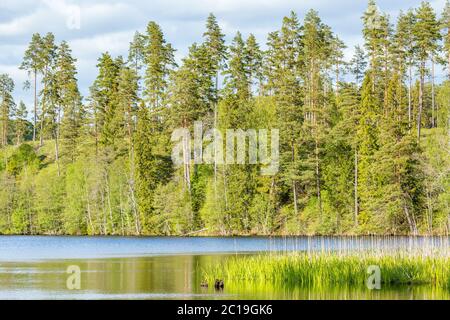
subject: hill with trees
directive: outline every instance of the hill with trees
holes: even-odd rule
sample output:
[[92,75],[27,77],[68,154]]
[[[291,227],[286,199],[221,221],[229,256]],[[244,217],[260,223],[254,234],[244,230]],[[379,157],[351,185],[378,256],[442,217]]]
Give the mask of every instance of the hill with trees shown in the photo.
[[[401,13],[395,22],[370,0],[363,18],[364,44],[357,46],[350,62],[344,58],[345,44],[313,9],[301,20],[294,11],[284,18],[279,29],[268,34],[264,50],[251,33],[247,38],[238,32],[228,44],[215,16],[208,16],[202,42],[193,44],[179,64],[174,57],[175,51],[156,22],[149,22],[145,33],[137,32],[131,42],[128,57],[113,57],[106,51],[98,58],[98,73],[87,97],[82,97],[78,87],[76,61],[67,42],[58,42],[52,34],[33,34],[20,67],[29,73],[34,104],[28,108],[12,96],[15,84],[8,74],[0,74],[0,234],[139,235],[184,235],[393,234],[450,234],[450,158],[449,154],[450,96],[450,1],[442,13],[436,13],[428,2]],[[180,167],[172,162],[172,131],[182,127],[193,133],[195,121],[202,121],[205,126],[223,131],[229,128],[276,128],[280,130],[280,170],[273,176],[260,175],[260,165],[197,164],[193,161]],[[443,66],[449,80],[436,82],[436,72]]]

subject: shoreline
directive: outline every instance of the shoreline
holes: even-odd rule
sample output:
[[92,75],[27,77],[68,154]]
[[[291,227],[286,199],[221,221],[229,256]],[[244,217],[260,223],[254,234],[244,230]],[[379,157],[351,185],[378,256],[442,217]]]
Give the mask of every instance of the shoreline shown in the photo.
[[431,235],[425,234],[410,235],[406,234],[395,235],[389,234],[362,234],[350,235],[346,234],[340,235],[333,234],[329,235],[321,234],[307,235],[303,234],[283,235],[196,235],[192,236],[186,235],[80,235],[60,234],[56,235],[48,234],[35,234],[31,235],[25,234],[0,234],[0,237],[39,237],[48,238],[52,237],[59,238],[131,238],[138,239],[165,238],[180,239],[184,238],[189,239],[196,239],[194,238],[205,239],[211,238],[218,239],[231,239],[270,238],[276,239],[287,238],[341,238],[345,239],[358,238],[381,238],[385,237],[394,238],[450,238],[450,234],[435,234]]

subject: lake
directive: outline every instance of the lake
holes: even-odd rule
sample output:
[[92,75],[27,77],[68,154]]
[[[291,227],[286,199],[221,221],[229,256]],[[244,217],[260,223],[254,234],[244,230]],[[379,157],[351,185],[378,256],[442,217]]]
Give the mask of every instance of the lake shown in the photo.
[[[231,256],[238,257],[266,252],[351,250],[377,248],[400,248],[404,250],[411,250],[418,247],[430,250],[449,248],[450,241],[449,237],[311,237],[270,238],[264,237],[238,238],[170,238],[158,237],[150,238],[116,237],[44,237],[0,236],[0,299],[221,299],[357,299],[450,299],[450,291],[424,286],[385,287],[380,290],[370,290],[366,288],[304,288],[293,286],[276,286],[263,284],[226,283],[224,290],[218,291],[211,287],[202,289],[202,268],[211,264],[220,263]],[[70,266],[77,266],[81,271],[81,281],[80,290],[69,290],[66,283],[69,276],[66,269]]]

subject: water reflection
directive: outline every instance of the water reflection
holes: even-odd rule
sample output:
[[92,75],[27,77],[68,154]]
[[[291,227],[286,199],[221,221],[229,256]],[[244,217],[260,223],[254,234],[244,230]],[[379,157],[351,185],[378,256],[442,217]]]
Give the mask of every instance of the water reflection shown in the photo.
[[[176,256],[144,257],[99,259],[67,260],[32,262],[9,262],[0,264],[0,299],[7,299],[299,299],[303,300],[332,299],[450,299],[450,292],[426,286],[418,286],[387,288],[377,291],[372,291],[365,288],[302,288],[294,286],[240,283],[225,283],[224,291],[216,291],[211,283],[208,288],[201,288],[202,278],[201,269],[212,263],[221,263],[231,255],[178,255]],[[66,270],[69,265],[78,265],[81,270],[81,290],[72,291],[67,289],[66,284],[68,276]]]

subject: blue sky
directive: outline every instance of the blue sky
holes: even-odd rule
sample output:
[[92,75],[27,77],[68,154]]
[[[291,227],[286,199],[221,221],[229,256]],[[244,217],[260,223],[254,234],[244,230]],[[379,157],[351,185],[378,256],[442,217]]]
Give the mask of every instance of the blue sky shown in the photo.
[[[211,11],[215,14],[229,41],[238,30],[245,34],[254,33],[261,44],[265,43],[267,33],[278,29],[284,16],[293,10],[302,18],[309,8],[319,11],[323,21],[332,27],[334,32],[348,45],[346,56],[351,57],[353,45],[362,44],[361,31],[362,26],[361,17],[367,5],[367,0],[188,0],[109,0],[0,0],[0,73],[9,73],[16,82],[16,100],[22,99],[30,108],[32,104],[31,92],[22,91],[22,84],[28,78],[27,73],[18,69],[29,40],[34,32],[45,33],[50,31],[55,34],[57,41],[67,40],[77,60],[79,85],[84,96],[88,95],[88,89],[96,76],[96,61],[102,52],[108,51],[112,54],[127,56],[128,46],[136,30],[143,31],[149,21],[156,21],[161,25],[168,41],[177,49],[177,59],[181,58],[192,43],[201,41],[206,17]],[[401,9],[406,10],[411,7],[418,7],[420,0],[397,1],[389,0],[377,0],[378,6],[395,19]],[[430,0],[431,5],[440,13],[446,0]]]

